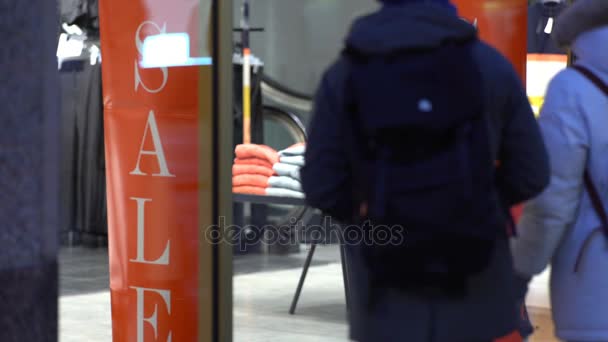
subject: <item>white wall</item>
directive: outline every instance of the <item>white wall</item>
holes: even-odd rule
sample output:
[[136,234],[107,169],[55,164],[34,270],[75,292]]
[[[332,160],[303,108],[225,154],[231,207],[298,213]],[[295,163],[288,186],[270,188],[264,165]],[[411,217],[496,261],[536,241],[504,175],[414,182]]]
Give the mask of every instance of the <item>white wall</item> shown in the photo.
[[[349,29],[351,21],[358,16],[373,11],[378,5],[377,0],[250,0],[251,6],[251,26],[263,26],[267,30],[263,33],[253,33],[252,42],[252,52],[266,63],[265,69],[268,74],[285,85],[298,91],[313,94],[323,72],[336,57],[343,46],[342,42]],[[235,0],[235,13],[234,22],[238,27],[240,21],[240,7],[243,0]]]

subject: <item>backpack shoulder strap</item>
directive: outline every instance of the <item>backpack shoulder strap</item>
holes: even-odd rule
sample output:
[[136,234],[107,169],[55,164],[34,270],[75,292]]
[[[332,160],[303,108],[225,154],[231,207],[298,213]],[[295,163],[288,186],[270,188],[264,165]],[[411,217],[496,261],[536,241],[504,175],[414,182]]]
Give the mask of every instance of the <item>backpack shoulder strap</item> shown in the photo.
[[580,65],[576,65],[572,67],[572,68],[582,74],[598,88],[601,90],[608,96],[608,84],[604,83],[596,74],[587,68]]
[[[584,180],[585,186],[590,198],[593,207],[601,222],[601,229],[606,237],[608,238],[608,215],[598,190],[592,179],[588,167],[584,172]],[[578,71],[608,96],[608,85],[602,81],[599,77],[590,70],[584,67],[578,65],[573,67],[574,70]],[[596,231],[594,231],[586,240],[576,262],[575,271],[577,271],[580,265],[583,254]]]
[[[607,214],[598,191],[591,177],[590,173],[588,169],[586,169],[584,175],[584,179],[585,185],[589,194],[593,205],[595,210],[600,218],[606,234],[608,237],[608,214]],[[608,85],[601,80],[600,78],[587,68],[580,66],[574,66],[573,68],[582,74],[594,84],[608,96]]]

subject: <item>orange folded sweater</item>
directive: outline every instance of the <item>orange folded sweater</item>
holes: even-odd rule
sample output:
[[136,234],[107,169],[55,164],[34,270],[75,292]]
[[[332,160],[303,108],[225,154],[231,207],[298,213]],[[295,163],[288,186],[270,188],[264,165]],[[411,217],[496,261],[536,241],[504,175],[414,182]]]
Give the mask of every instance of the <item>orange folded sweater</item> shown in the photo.
[[268,186],[269,177],[260,175],[255,175],[245,174],[241,175],[233,176],[233,187],[250,186],[264,188]]
[[273,165],[268,161],[264,159],[256,158],[237,158],[233,161],[235,165],[254,165],[261,166],[272,169]]
[[251,158],[259,158],[267,161],[271,164],[276,164],[279,160],[279,156],[278,152],[270,147],[265,145],[249,144],[241,144],[236,146],[235,151],[236,155],[238,159]]
[[261,187],[247,186],[235,186],[237,187],[233,187],[233,193],[241,194],[258,195],[266,195],[266,189]]
[[273,176],[276,172],[271,168],[257,165],[239,164],[234,164],[232,170],[234,176],[250,174],[253,175],[260,175],[268,177]]

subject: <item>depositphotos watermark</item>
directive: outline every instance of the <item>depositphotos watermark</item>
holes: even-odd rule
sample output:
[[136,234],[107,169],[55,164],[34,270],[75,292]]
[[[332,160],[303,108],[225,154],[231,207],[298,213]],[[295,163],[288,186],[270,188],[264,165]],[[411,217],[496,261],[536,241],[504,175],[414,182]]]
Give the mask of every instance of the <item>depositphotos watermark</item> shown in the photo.
[[314,241],[321,242],[331,240],[332,235],[337,238],[339,243],[347,245],[371,245],[380,246],[399,245],[403,243],[407,232],[403,226],[397,225],[374,225],[367,221],[359,225],[336,224],[330,217],[325,217],[322,223],[318,225],[305,224],[293,218],[287,224],[258,226],[254,225],[226,225],[226,217],[219,217],[219,225],[213,225],[206,228],[205,235],[207,242],[214,244],[222,243],[245,248],[261,244],[271,245],[290,246],[298,245],[301,241],[301,237],[306,237],[306,241]]

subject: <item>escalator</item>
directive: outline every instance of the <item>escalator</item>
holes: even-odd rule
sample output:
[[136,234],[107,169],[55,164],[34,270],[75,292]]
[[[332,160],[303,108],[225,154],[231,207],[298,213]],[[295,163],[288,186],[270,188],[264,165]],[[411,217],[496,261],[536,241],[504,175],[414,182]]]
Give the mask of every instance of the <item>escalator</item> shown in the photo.
[[263,75],[261,85],[263,96],[280,106],[286,108],[299,111],[299,112],[310,113],[312,110],[312,105],[313,97],[309,95],[291,89],[281,84],[267,75]]
[[[313,103],[313,97],[285,86],[267,75],[261,75],[261,82],[262,95],[265,101],[272,102],[274,106],[264,105],[264,141],[271,146],[289,145],[298,142],[306,142],[307,136],[306,129],[299,116],[290,111],[298,112],[308,116],[312,113]],[[313,209],[301,206],[276,206],[270,206],[269,216],[274,218],[276,224],[285,224],[295,217],[308,217],[304,224],[317,227],[324,227],[324,232],[309,230],[298,232],[298,242],[307,243],[321,236],[322,240],[316,242],[323,243],[333,243],[339,240],[336,232],[332,232],[331,227],[327,227],[323,221],[323,217],[320,213]],[[310,213],[306,211],[315,211]]]

